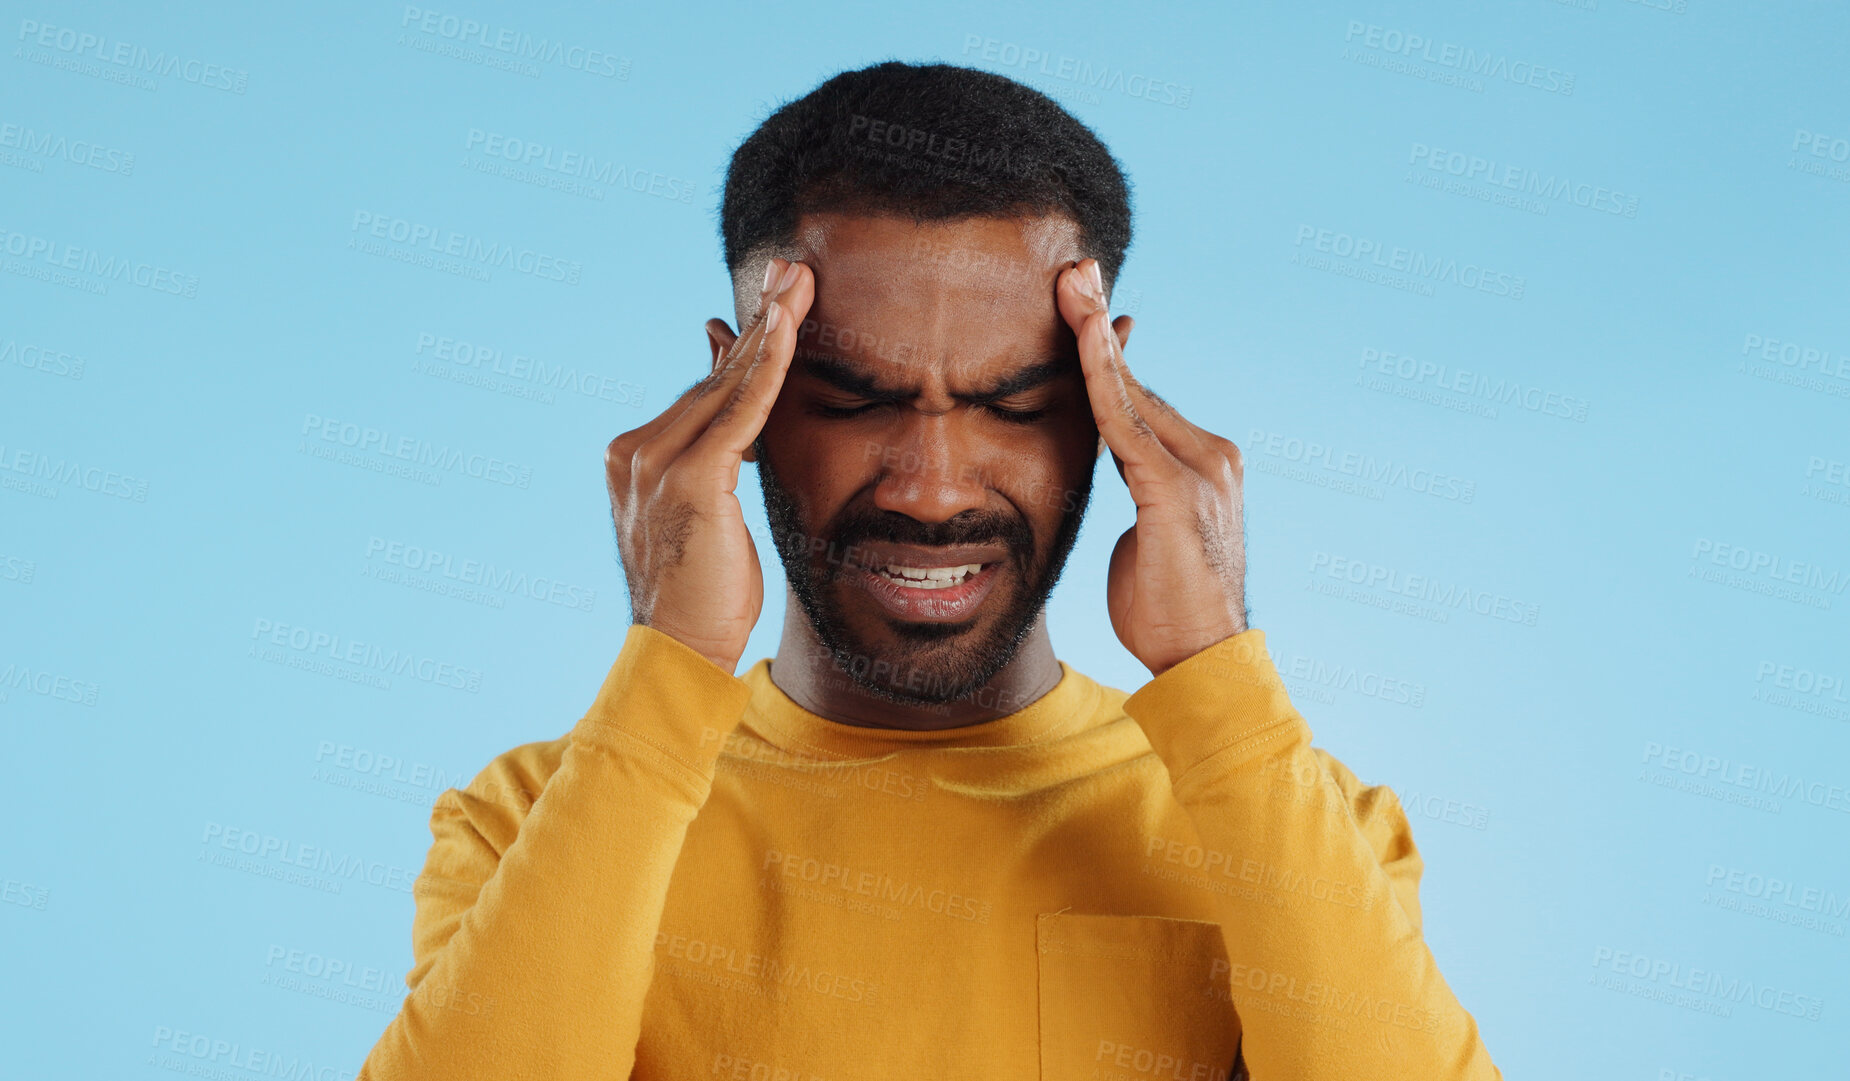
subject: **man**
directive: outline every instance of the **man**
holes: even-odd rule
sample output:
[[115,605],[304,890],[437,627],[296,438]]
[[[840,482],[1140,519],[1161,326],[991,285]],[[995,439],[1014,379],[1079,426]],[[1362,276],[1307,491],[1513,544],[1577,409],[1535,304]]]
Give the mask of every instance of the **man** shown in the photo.
[[[709,320],[712,371],[660,415],[609,444],[606,471],[635,623],[590,710],[565,737],[512,749],[433,808],[433,845],[417,885],[411,993],[361,1071],[364,1078],[730,1078],[769,1081],[862,1078],[1453,1079],[1500,1077],[1420,936],[1419,861],[1401,806],[1310,743],[1245,612],[1240,453],[1230,441],[1196,427],[1132,376],[1123,351],[1132,321],[1109,318],[1107,299],[1130,239],[1128,190],[1116,163],[1090,131],[1044,96],[992,73],[891,63],[840,75],[772,115],[734,154],[724,195],[723,230],[741,334]],[[1104,600],[1115,633],[1153,678],[1129,697],[1056,661],[1042,609],[1077,533],[1097,459],[1107,449],[1138,510],[1112,555]],[[755,461],[791,596],[776,657],[734,675],[763,603],[761,566],[736,493],[742,461]]]

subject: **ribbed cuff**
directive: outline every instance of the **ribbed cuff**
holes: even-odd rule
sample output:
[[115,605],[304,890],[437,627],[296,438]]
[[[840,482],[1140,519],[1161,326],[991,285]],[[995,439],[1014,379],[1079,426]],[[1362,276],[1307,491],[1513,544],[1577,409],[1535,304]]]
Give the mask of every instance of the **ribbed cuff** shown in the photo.
[[672,636],[640,624],[633,624],[594,702],[573,733],[574,741],[584,740],[612,750],[627,751],[624,735],[639,741],[710,782],[728,735],[739,725],[752,695],[750,686]]
[[1169,769],[1173,783],[1180,783],[1186,774],[1212,759],[1219,770],[1231,770],[1253,759],[1311,739],[1310,727],[1292,705],[1283,682],[1265,648],[1264,631],[1250,628],[1200,652],[1158,675],[1126,700],[1124,710],[1141,726],[1155,751]]

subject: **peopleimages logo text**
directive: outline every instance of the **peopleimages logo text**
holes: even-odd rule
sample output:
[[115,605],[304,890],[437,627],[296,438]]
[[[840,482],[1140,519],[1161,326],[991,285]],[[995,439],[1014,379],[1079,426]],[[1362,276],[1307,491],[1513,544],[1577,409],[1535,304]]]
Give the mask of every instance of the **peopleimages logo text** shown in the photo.
[[542,279],[578,285],[584,264],[512,244],[488,241],[472,235],[396,217],[356,210],[349,230],[380,239],[457,258],[482,267],[502,267]]
[[169,267],[109,254],[35,234],[20,233],[0,223],[0,253],[63,270],[77,271],[102,281],[90,283],[96,287],[86,291],[105,292],[107,287],[100,282],[124,281],[135,286],[186,298],[196,297],[200,278]]
[[1302,248],[1308,243],[1314,251],[1394,271],[1416,279],[1447,283],[1512,299],[1521,299],[1527,286],[1525,277],[1401,246],[1388,247],[1373,239],[1301,223],[1296,230],[1294,246]]
[[245,94],[248,83],[248,72],[148,48],[144,46],[99,34],[46,24],[30,19],[21,19],[16,40],[69,55],[94,60],[128,70],[179,79],[206,88]]
[[1450,42],[1434,40],[1423,35],[1349,19],[1343,41],[1386,54],[1457,70],[1475,76],[1497,79],[1571,97],[1574,88],[1575,74],[1531,61],[1478,50]]
[[628,80],[630,60],[602,50],[533,35],[526,32],[415,6],[404,6],[400,29],[410,29],[447,40],[495,51],[527,61],[554,64],[583,73],[619,80]]
[[359,451],[368,451],[382,456],[490,482],[523,489],[530,488],[532,468],[490,455],[469,452],[459,447],[435,443],[412,435],[397,435],[386,430],[309,413],[304,418],[300,434]]
[[976,52],[982,60],[1099,90],[1187,109],[1191,102],[1194,87],[1118,67],[1061,54],[1051,54],[1043,50],[973,34],[966,34],[962,50],[964,57]]
[[264,618],[256,618],[250,636],[253,641],[294,651],[299,654],[319,657],[387,675],[407,675],[426,683],[475,692],[480,689],[483,674],[479,669],[438,660],[415,652],[352,639],[313,628],[288,624]]
[[132,175],[136,159],[134,153],[80,139],[72,139],[56,132],[42,131],[15,122],[0,122],[0,149],[16,149],[34,157],[61,159],[105,172]]
[[550,144],[470,127],[466,135],[464,149],[511,163],[608,186],[615,186],[681,203],[691,203],[699,186],[692,181],[630,166],[621,162],[574,150],[564,150]]
[[1630,218],[1636,218],[1640,197],[1586,182],[1576,181],[1568,177],[1415,142],[1411,146],[1408,164],[1466,180],[1538,196],[1544,199],[1567,202],[1582,208]]

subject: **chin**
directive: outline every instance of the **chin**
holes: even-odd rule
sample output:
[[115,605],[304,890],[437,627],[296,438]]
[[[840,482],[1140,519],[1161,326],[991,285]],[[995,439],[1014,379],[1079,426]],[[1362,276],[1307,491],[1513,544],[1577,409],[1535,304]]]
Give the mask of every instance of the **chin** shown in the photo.
[[938,620],[907,620],[888,612],[857,589],[844,583],[835,586],[834,606],[838,627],[859,643],[865,643],[870,654],[896,663],[942,655],[950,651],[965,650],[996,631],[997,624],[1017,599],[1018,582],[1005,582],[965,619],[954,622]]
[[860,608],[843,614],[833,633],[836,667],[870,697],[912,707],[943,707],[978,692],[1012,657],[1021,635],[1002,635],[997,621],[1008,608],[1007,598],[993,598],[995,610],[961,623],[897,623],[880,612]]

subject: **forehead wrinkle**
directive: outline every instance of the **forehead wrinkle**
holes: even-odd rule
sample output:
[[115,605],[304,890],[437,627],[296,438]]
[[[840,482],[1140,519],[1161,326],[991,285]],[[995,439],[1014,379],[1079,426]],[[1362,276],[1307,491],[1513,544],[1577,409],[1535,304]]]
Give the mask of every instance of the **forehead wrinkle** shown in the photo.
[[[833,311],[817,313],[816,328],[831,328],[833,340],[822,343],[822,332],[800,333],[796,353],[799,360],[814,357],[837,358],[864,381],[879,385],[882,393],[906,390],[914,397],[930,393],[969,395],[985,393],[1030,366],[1069,360],[1076,369],[1078,359],[1062,347],[1057,308],[1046,313],[1052,335],[1023,336],[1023,340],[997,342],[992,334],[959,335],[958,327],[972,322],[968,306],[958,297],[936,294],[925,304],[914,303],[874,320]],[[892,324],[906,327],[902,334],[884,330]],[[1007,307],[1004,303],[987,297],[990,306]],[[852,330],[852,345],[843,341]]]
[[[955,381],[966,383],[1010,356],[1042,351],[1033,345],[1009,345],[978,360],[961,357],[971,346],[959,341],[958,326],[972,322],[970,308],[960,297],[935,292],[926,296],[906,292],[907,303],[873,318],[838,311],[843,307],[854,308],[853,297],[836,296],[833,309],[816,314],[817,333],[799,335],[797,354],[838,358],[849,363],[858,375],[892,389],[903,386],[918,395],[934,390],[948,390],[952,374],[963,376]],[[822,329],[831,329],[834,341],[821,345]],[[882,328],[895,325],[907,328],[899,334]],[[848,333],[853,332],[853,345],[842,344]]]

